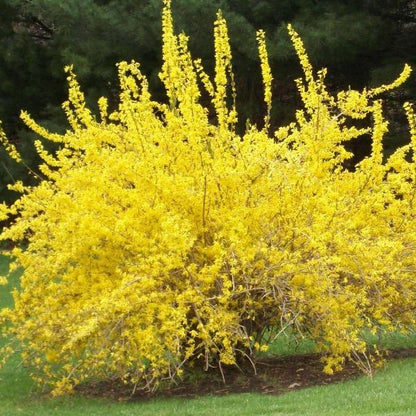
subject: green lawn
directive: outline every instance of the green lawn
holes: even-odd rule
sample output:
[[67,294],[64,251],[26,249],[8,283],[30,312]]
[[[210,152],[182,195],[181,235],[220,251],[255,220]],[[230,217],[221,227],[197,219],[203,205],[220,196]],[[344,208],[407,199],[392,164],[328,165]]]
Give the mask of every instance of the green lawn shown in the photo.
[[[91,416],[166,416],[170,415],[197,416],[238,416],[266,415],[273,416],[301,415],[306,416],[355,416],[359,415],[372,416],[414,416],[416,412],[416,359],[406,359],[389,362],[385,368],[377,372],[372,380],[365,377],[343,383],[320,387],[314,387],[277,396],[271,396],[259,394],[234,394],[222,397],[206,396],[195,399],[154,399],[149,401],[130,403],[113,401],[106,399],[92,399],[76,396],[54,399],[41,395],[36,389],[24,369],[18,366],[18,358],[14,357],[0,372],[0,416],[70,416],[86,415]],[[397,334],[382,341],[382,345],[390,347],[416,346],[416,337],[406,337]],[[12,302],[9,293],[11,287],[17,284],[17,276],[9,286],[0,288],[0,304],[9,306]],[[274,347],[272,351],[284,353],[294,352],[291,343],[282,338]],[[306,342],[295,352],[306,352],[313,348],[313,344]],[[5,268],[6,264],[0,264],[0,268]]]
[[270,415],[277,416],[295,415],[310,416],[355,416],[359,415],[374,416],[414,416],[416,407],[416,385],[414,375],[416,371],[416,359],[407,359],[389,363],[386,368],[377,372],[372,380],[365,377],[353,381],[322,387],[315,387],[278,396],[269,396],[258,394],[235,394],[222,397],[207,396],[196,399],[156,399],[146,402],[122,403],[106,400],[72,397],[61,399],[40,398],[32,388],[32,384],[22,368],[16,369],[11,362],[0,374],[1,379],[0,390],[0,416],[58,416],[62,415],[115,416],[168,416],[176,414],[186,416],[211,416],[215,415],[234,416]]

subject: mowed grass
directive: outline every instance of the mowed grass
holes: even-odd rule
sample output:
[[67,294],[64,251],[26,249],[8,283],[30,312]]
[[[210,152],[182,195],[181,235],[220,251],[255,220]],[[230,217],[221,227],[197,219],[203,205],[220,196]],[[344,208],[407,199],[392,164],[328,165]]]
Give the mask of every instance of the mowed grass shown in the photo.
[[[172,415],[197,416],[250,416],[254,415],[285,416],[293,415],[312,416],[355,416],[359,415],[372,416],[416,416],[416,359],[406,359],[389,362],[384,369],[378,371],[372,379],[365,377],[338,384],[310,388],[277,396],[257,394],[231,394],[223,397],[205,396],[196,399],[158,398],[143,402],[119,402],[106,399],[93,399],[77,396],[54,399],[40,392],[35,386],[16,356],[0,371],[0,416],[70,416],[107,416],[168,416]],[[283,337],[273,345],[273,352],[283,354],[310,352],[313,348],[313,343],[306,341],[296,349],[289,340]],[[407,337],[400,334],[380,340],[380,344],[386,347],[416,347],[416,337]],[[17,285],[19,277],[15,276],[7,287],[0,287],[0,306],[12,306],[10,290]],[[0,273],[8,268],[4,260],[0,264]]]

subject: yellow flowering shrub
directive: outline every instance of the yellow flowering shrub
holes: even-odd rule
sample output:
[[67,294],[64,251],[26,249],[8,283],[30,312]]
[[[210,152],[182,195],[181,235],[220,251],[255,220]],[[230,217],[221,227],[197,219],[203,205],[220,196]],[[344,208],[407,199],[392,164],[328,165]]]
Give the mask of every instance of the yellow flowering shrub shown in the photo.
[[[169,0],[165,0],[163,15],[163,66],[160,76],[166,88],[168,104],[153,102],[146,79],[136,62],[118,64],[121,91],[117,110],[110,112],[105,98],[99,99],[99,119],[86,107],[84,97],[71,68],[67,68],[70,99],[63,105],[72,129],[61,135],[48,132],[24,112],[23,121],[43,138],[60,144],[56,153],[48,153],[40,141],[35,145],[42,159],[42,180],[33,188],[17,183],[13,188],[23,194],[12,207],[2,206],[2,218],[15,218],[0,236],[16,242],[11,269],[23,268],[20,286],[14,293],[15,308],[2,310],[3,334],[15,340],[26,364],[32,366],[35,379],[51,384],[56,395],[68,392],[76,385],[91,379],[115,378],[138,388],[152,387],[164,379],[173,379],[194,366],[223,368],[245,358],[251,360],[256,350],[265,350],[264,334],[278,335],[290,327],[297,335],[312,337],[325,354],[325,371],[339,370],[346,359],[354,359],[364,367],[371,364],[362,335],[366,331],[405,329],[415,324],[416,222],[414,204],[416,193],[416,118],[410,104],[406,105],[412,141],[383,162],[382,139],[388,128],[378,95],[403,83],[411,71],[408,65],[393,84],[361,91],[350,90],[331,95],[325,87],[325,69],[314,73],[299,35],[289,25],[289,32],[304,72],[304,78],[296,81],[304,104],[293,123],[270,133],[271,81],[264,32],[258,32],[260,65],[264,80],[266,112],[264,127],[249,126],[242,136],[236,133],[235,89],[226,23],[220,12],[214,27],[216,68],[213,80],[206,74],[200,61],[191,58],[185,34],[174,34]],[[364,134],[372,135],[372,154],[350,171],[343,167],[350,156],[343,144]],[[202,89],[212,99],[212,109],[201,104]],[[0,136],[17,159],[18,153]],[[13,346],[2,349],[5,355]]]

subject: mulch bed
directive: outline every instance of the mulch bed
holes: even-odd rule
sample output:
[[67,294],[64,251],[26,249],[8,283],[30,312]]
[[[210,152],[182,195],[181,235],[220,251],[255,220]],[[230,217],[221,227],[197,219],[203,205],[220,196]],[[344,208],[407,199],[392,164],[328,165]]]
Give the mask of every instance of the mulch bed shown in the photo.
[[[231,367],[223,369],[225,384],[218,371],[203,374],[192,382],[186,381],[180,383],[156,392],[137,390],[132,394],[132,389],[115,382],[108,382],[92,383],[78,387],[77,391],[81,394],[90,397],[106,397],[121,401],[132,401],[145,400],[156,397],[172,397],[193,398],[205,395],[224,395],[232,393],[252,392],[275,395],[312,386],[324,385],[349,380],[363,375],[354,363],[348,362],[342,371],[330,376],[322,372],[321,354],[308,354],[304,355],[284,356],[275,358],[271,357],[256,361],[257,374],[254,373],[253,368],[249,366],[238,369]],[[412,357],[416,357],[416,348],[389,350],[388,360]]]

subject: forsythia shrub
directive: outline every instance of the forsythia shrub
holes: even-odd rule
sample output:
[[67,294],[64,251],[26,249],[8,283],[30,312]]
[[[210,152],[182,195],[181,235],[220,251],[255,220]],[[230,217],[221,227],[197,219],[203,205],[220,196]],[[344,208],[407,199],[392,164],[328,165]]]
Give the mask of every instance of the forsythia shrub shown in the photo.
[[[3,333],[15,341],[25,363],[32,366],[35,379],[50,383],[59,395],[85,380],[116,378],[140,388],[153,386],[165,378],[175,378],[193,366],[209,367],[235,364],[245,357],[251,360],[254,352],[268,348],[263,335],[278,335],[290,327],[298,335],[312,337],[325,354],[325,371],[339,370],[348,357],[366,367],[372,364],[362,335],[366,332],[404,330],[415,324],[416,221],[414,205],[416,198],[416,118],[409,103],[405,105],[410,125],[411,141],[383,162],[382,139],[388,128],[378,95],[403,83],[410,73],[408,65],[394,83],[373,89],[343,91],[333,97],[325,87],[325,70],[314,73],[298,34],[289,26],[289,32],[304,72],[304,80],[296,80],[304,105],[293,124],[270,133],[271,75],[263,31],[257,33],[267,112],[264,127],[249,126],[242,137],[236,133],[235,91],[226,23],[220,12],[215,25],[216,72],[213,80],[204,72],[201,62],[190,57],[185,34],[174,34],[169,0],[165,0],[163,15],[163,66],[160,76],[166,87],[169,105],[152,101],[147,81],[136,62],[118,64],[121,89],[118,109],[109,114],[105,97],[99,100],[100,120],[96,119],[87,107],[72,70],[68,67],[69,101],[63,105],[72,129],[61,135],[48,132],[23,112],[22,118],[37,134],[60,145],[55,154],[49,154],[38,141],[37,149],[44,162],[40,167],[43,177],[37,186],[29,187],[17,182],[13,188],[23,194],[13,206],[2,206],[3,218],[15,218],[0,238],[16,241],[11,269],[23,268],[19,289],[14,292],[15,308],[2,310]],[[343,144],[364,134],[372,135],[372,154],[350,171],[343,167],[350,156]],[[200,102],[202,92],[211,98],[214,113]],[[19,158],[13,146],[7,143],[10,153]],[[2,350],[5,355],[14,349],[10,344]]]

